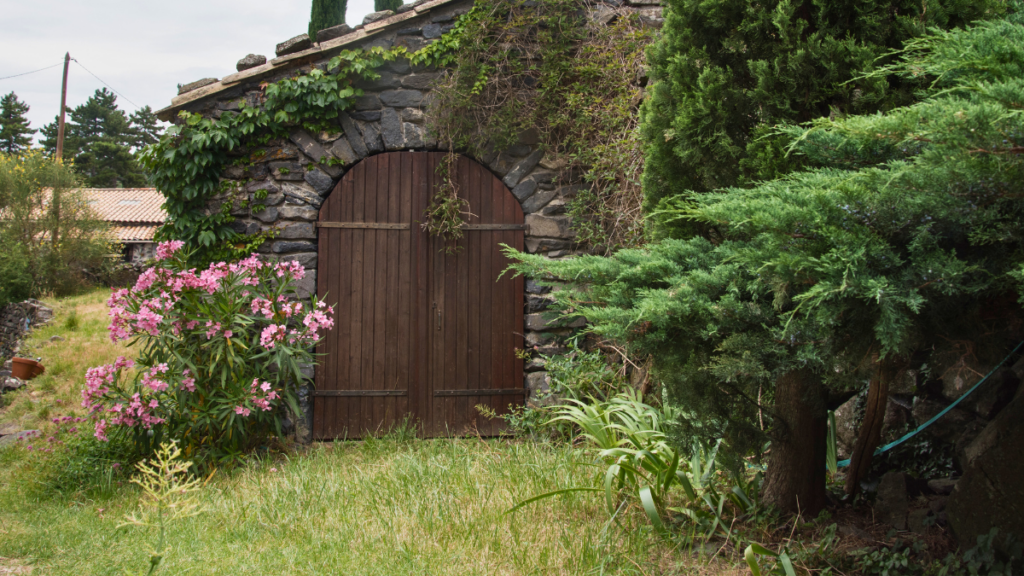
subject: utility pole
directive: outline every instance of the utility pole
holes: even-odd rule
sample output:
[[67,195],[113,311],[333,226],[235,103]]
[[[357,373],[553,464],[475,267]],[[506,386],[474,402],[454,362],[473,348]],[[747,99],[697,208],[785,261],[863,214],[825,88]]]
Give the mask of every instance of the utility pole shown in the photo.
[[67,83],[70,55],[68,51],[65,56],[60,111],[58,127],[58,134],[56,148],[56,158],[58,162],[62,162],[62,158],[65,130],[65,119],[66,101]]

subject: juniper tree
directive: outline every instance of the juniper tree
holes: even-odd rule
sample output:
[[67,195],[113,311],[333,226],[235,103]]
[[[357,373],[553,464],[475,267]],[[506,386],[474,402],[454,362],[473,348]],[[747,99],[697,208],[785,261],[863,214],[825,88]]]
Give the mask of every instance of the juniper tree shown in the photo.
[[[818,119],[808,126],[780,128],[795,155],[818,166],[748,188],[732,187],[700,195],[670,216],[715,229],[714,241],[701,237],[665,240],[642,250],[625,250],[609,258],[590,256],[554,262],[539,256],[518,254],[517,270],[565,281],[569,287],[557,293],[560,301],[593,321],[593,330],[654,358],[653,376],[664,384],[668,399],[691,415],[680,424],[680,435],[723,435],[734,451],[743,452],[763,436],[754,414],[764,409],[772,446],[764,489],[765,500],[786,510],[815,514],[824,502],[824,405],[828,391],[842,388],[869,371],[875,388],[893,378],[914,353],[936,353],[953,341],[989,335],[1019,338],[1024,290],[1024,79],[1024,19],[1017,15],[962,30],[934,33],[909,43],[902,62],[876,72],[932,80],[922,102],[880,114]],[[857,448],[869,456],[872,446],[861,438]]]
[[311,11],[311,18],[308,29],[308,33],[309,37],[312,41],[316,41],[316,34],[321,30],[345,23],[346,12],[347,8],[347,0],[313,0]]
[[[645,143],[645,169],[643,179],[646,212],[654,213],[662,200],[684,201],[695,193],[772,178],[804,166],[805,159],[784,155],[779,141],[769,130],[777,124],[806,122],[818,117],[868,113],[908,104],[921,83],[901,78],[863,75],[889,60],[886,56],[931,26],[946,28],[962,25],[987,14],[1003,4],[996,1],[933,0],[803,1],[773,0],[752,3],[746,0],[667,0],[662,38],[648,50],[653,85],[642,109],[642,132]],[[680,238],[695,231],[678,220],[675,227],[659,227],[661,233]]]
[[398,7],[402,6],[403,2],[402,0],[374,0],[374,7],[375,11],[392,10],[392,11],[397,10]]
[[32,141],[31,136],[37,131],[29,128],[30,124],[25,115],[31,108],[25,103],[19,100],[13,91],[0,98],[0,153],[15,154],[31,148]]

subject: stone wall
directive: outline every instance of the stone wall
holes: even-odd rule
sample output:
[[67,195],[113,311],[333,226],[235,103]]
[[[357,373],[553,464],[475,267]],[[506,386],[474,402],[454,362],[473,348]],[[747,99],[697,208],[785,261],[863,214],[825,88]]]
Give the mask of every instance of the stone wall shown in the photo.
[[50,321],[53,316],[53,311],[37,300],[30,299],[20,303],[12,303],[0,310],[0,364],[4,364],[18,353],[20,343],[26,333],[30,331],[33,327]]
[[[234,225],[237,232],[250,234],[273,229],[280,235],[259,249],[268,256],[300,262],[308,272],[300,287],[305,297],[316,291],[318,209],[344,173],[364,158],[381,152],[406,150],[431,151],[444,150],[425,126],[424,110],[430,102],[432,85],[444,72],[395,61],[379,69],[380,79],[356,84],[366,92],[356,102],[354,109],[342,115],[333,129],[316,135],[297,128],[288,137],[270,142],[263,148],[239,150],[253,162],[226,168],[222,179],[235,182],[252,202],[266,204],[266,209],[255,213],[236,205]],[[397,10],[370,14],[356,30],[344,25],[319,33],[320,45],[301,35],[279,44],[277,58],[267,62],[265,57],[250,54],[237,63],[238,72],[220,80],[206,79],[183,86],[172,106],[157,113],[162,119],[171,120],[180,109],[215,117],[238,108],[241,101],[258,105],[262,82],[272,82],[316,67],[324,70],[330,58],[341,49],[401,46],[413,51],[431,43],[449,30],[455,19],[473,6],[470,0],[420,0]],[[537,149],[536,132],[526,131],[515,146],[475,159],[499,177],[522,205],[526,225],[525,250],[558,259],[577,251],[565,205],[584,183],[562,173],[560,166]],[[544,354],[558,353],[557,338],[582,325],[582,321],[556,327],[549,324],[543,313],[552,300],[546,289],[531,281],[527,285],[524,333],[527,345]],[[622,15],[637,12],[644,23],[659,28],[662,22],[659,0],[628,2],[606,0],[585,7],[594,25],[606,25]],[[547,391],[548,379],[541,360],[528,362],[526,383],[533,392]],[[253,195],[260,190],[268,191],[267,199],[258,202]],[[220,208],[223,197],[209,209]]]

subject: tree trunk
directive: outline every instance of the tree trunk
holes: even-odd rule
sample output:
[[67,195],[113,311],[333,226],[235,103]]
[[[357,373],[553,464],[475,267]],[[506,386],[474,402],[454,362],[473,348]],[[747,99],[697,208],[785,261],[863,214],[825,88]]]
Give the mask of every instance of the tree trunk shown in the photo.
[[826,506],[826,461],[827,411],[821,381],[807,369],[788,372],[779,377],[776,383],[774,412],[776,430],[772,435],[771,451],[763,491],[763,501],[787,513],[799,513],[813,518]]
[[870,382],[864,417],[847,472],[844,489],[847,494],[854,495],[859,491],[859,484],[870,468],[873,455],[881,440],[881,435],[889,394],[889,384],[901,368],[892,360],[877,361],[877,355],[874,360],[875,372]]

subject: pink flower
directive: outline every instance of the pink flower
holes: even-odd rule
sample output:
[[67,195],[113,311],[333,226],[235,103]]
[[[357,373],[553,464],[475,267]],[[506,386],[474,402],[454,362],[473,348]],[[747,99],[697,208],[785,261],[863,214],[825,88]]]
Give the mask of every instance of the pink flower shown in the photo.
[[229,330],[228,330],[223,333],[225,338],[231,338],[233,335],[233,331]]
[[286,327],[283,325],[278,325],[272,324],[263,329],[261,334],[260,345],[266,348],[275,348],[276,343],[284,340],[286,332]]
[[195,392],[196,389],[195,384],[195,379],[190,377],[182,379],[181,389],[190,392]]
[[247,408],[240,406],[236,406],[235,409],[235,413],[244,417],[248,417],[250,414],[250,410]]
[[164,242],[159,244],[156,251],[157,253],[156,260],[160,261],[168,259],[177,251],[184,246],[184,242],[175,240],[175,241]]
[[95,425],[94,435],[98,440],[106,442],[108,439],[106,432],[107,423],[106,420],[98,420]]

